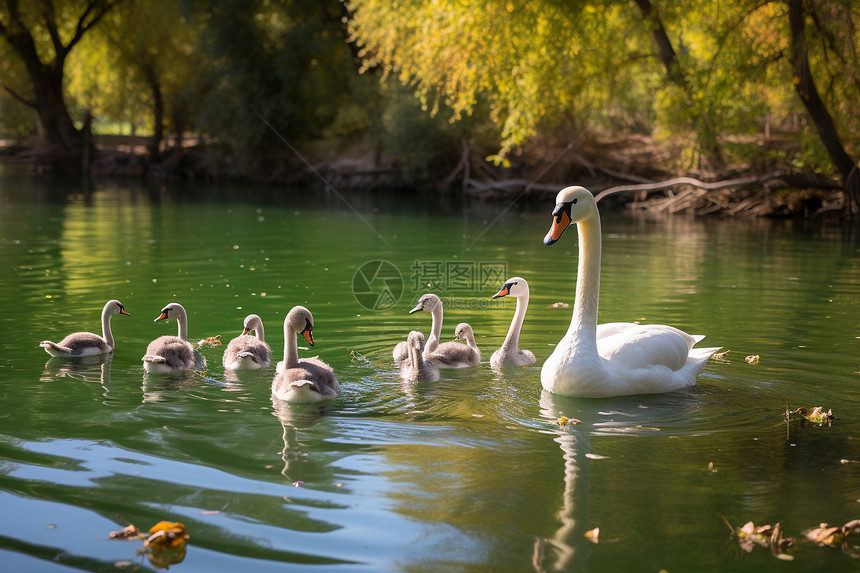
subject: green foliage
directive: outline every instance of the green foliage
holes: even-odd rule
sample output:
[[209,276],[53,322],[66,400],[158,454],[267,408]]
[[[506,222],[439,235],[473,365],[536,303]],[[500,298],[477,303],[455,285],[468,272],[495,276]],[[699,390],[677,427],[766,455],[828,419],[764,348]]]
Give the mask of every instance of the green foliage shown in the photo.
[[502,154],[536,134],[543,126],[558,124],[571,115],[587,116],[598,122],[639,124],[649,113],[642,102],[652,88],[657,68],[647,58],[627,58],[617,47],[625,45],[636,52],[649,42],[644,30],[629,26],[631,14],[625,6],[575,2],[486,0],[479,7],[452,0],[429,3],[414,0],[391,3],[384,0],[352,0],[349,4],[352,15],[350,28],[368,69],[381,68],[385,77],[393,77],[414,88],[425,110],[433,116],[445,108],[456,122],[471,114],[480,100],[487,102],[491,120],[500,128]]
[[[69,54],[64,77],[66,103],[78,123],[89,109],[96,115],[96,127],[120,126],[130,132],[150,134],[160,121],[173,132],[198,134],[210,148],[224,151],[223,160],[212,164],[230,174],[281,170],[285,157],[295,159],[278,135],[302,149],[363,145],[402,167],[406,180],[443,177],[460,157],[462,141],[486,147],[497,164],[505,164],[514,149],[543,134],[556,134],[562,125],[575,125],[617,132],[651,133],[682,147],[678,164],[690,168],[705,154],[723,153],[729,161],[741,161],[757,150],[743,142],[761,134],[764,123],[782,125],[806,113],[795,91],[786,4],[779,0],[739,0],[735,2],[592,0],[397,0],[146,0],[119,2]],[[860,150],[860,64],[856,47],[860,42],[860,4],[846,0],[806,0],[809,58],[816,82],[849,150]],[[25,134],[33,121],[8,94],[30,100],[33,95],[26,69],[0,33],[0,83],[6,89],[0,101],[0,133]],[[56,55],[43,9],[52,5],[60,42],[69,42],[88,0],[18,2],[44,62]],[[828,170],[824,151],[815,132],[806,129],[797,135],[801,151],[783,158],[793,166]],[[675,54],[670,74],[654,37],[662,29]],[[0,26],[9,26],[11,2],[0,6]],[[272,124],[278,136],[256,113]]]

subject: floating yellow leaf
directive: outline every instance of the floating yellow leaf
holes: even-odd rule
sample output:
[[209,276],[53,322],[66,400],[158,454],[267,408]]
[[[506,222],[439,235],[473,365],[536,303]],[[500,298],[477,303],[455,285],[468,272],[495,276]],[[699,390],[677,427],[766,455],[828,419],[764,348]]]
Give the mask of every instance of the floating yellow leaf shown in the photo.
[[569,418],[565,416],[561,416],[556,422],[561,426],[575,425],[581,423],[581,421],[575,418]]
[[745,361],[750,364],[758,364],[760,359],[760,355],[749,355],[745,357]]
[[219,346],[222,344],[220,340],[221,335],[216,335],[216,336],[205,338],[197,342],[197,346],[200,347],[206,346],[215,347]]
[[174,549],[184,545],[189,537],[184,524],[176,522],[161,521],[154,526],[149,531],[149,536],[144,542],[144,548],[150,548],[155,551],[161,550]]
[[598,543],[598,540],[600,531],[600,527],[596,527],[591,530],[585,532],[585,537],[593,543]]

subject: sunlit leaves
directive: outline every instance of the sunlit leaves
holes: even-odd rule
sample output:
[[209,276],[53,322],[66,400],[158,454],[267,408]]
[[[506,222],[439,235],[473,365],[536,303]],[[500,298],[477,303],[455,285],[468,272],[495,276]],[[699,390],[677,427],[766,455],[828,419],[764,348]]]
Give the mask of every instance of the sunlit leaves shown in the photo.
[[[443,106],[451,110],[454,121],[470,114],[481,101],[487,101],[493,121],[501,128],[503,151],[523,142],[543,126],[559,124],[564,117],[625,106],[631,94],[645,95],[648,78],[624,71],[631,67],[619,47],[642,48],[643,39],[630,24],[631,13],[626,6],[580,3],[505,1],[488,1],[479,6],[455,0],[430,2],[411,1],[392,3],[375,0],[356,0],[349,3],[353,16],[351,30],[365,60],[365,69],[378,67],[414,88],[429,113],[438,113]],[[631,63],[638,69],[652,64],[641,58]]]
[[[353,16],[350,26],[353,39],[360,47],[365,69],[376,68],[414,88],[426,111],[438,114],[443,106],[450,109],[455,122],[486,100],[502,135],[501,155],[537,133],[561,124],[567,116],[603,126],[652,129],[667,137],[690,136],[709,153],[716,150],[727,133],[741,135],[759,132],[765,122],[778,123],[803,110],[786,75],[789,38],[785,6],[781,3],[746,0],[732,3],[652,2],[652,16],[646,21],[632,3],[489,0],[479,3],[451,0],[386,2],[382,0],[352,0],[347,3]],[[856,11],[845,5],[812,4],[820,33],[818,57],[828,78],[833,107],[856,112],[858,82],[856,53],[846,49],[857,44]],[[669,78],[661,68],[650,33],[660,21],[676,53],[678,75]],[[753,154],[756,148],[733,145],[740,153]]]

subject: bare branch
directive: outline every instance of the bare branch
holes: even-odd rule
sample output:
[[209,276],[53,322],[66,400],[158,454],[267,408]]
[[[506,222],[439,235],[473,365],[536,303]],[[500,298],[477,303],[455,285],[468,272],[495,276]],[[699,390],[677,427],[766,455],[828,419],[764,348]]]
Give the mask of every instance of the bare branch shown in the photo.
[[679,177],[660,182],[648,184],[628,185],[617,186],[606,189],[596,195],[595,200],[599,201],[608,196],[626,192],[647,191],[663,191],[683,186],[690,186],[709,191],[741,187],[748,187],[761,185],[769,181],[779,179],[801,186],[814,187],[824,189],[842,189],[841,182],[830,179],[806,174],[796,174],[785,171],[776,171],[760,175],[731,179],[714,182],[703,182],[697,179],[688,177]]
[[17,101],[34,109],[36,108],[36,103],[33,101],[26,98],[18,93],[9,86],[4,84],[2,87],[11,97]]

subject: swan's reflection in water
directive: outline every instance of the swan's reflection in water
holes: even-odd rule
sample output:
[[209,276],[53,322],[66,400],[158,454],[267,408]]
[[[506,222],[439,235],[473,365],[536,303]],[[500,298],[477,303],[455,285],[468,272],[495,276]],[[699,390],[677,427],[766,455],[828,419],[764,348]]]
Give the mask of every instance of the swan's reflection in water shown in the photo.
[[283,464],[282,474],[290,484],[298,481],[291,476],[291,466],[296,466],[305,458],[307,452],[298,439],[298,430],[303,430],[311,428],[317,424],[331,407],[331,403],[318,403],[292,404],[272,397],[273,414],[281,423],[283,432],[282,437],[284,446],[280,453]]
[[199,385],[203,378],[199,371],[191,370],[181,370],[179,371],[164,373],[152,373],[144,371],[142,380],[143,402],[155,402],[162,401],[168,393],[180,390],[193,388]]
[[[590,450],[590,436],[584,431],[577,431],[576,427],[559,426],[553,439],[562,449],[564,466],[564,490],[560,507],[556,515],[559,527],[551,538],[540,538],[535,542],[532,562],[536,571],[581,571],[590,552],[590,543],[584,536],[589,527],[590,460],[585,456]],[[540,400],[541,416],[547,419],[557,420],[563,416],[582,419],[584,429],[592,426],[595,420],[583,418],[589,415],[585,410],[581,413],[575,409],[576,401],[569,398],[558,396],[543,389]]]
[[111,352],[106,354],[75,358],[51,357],[46,363],[40,379],[43,382],[49,382],[59,378],[64,377],[89,383],[97,383],[101,385],[103,390],[102,396],[109,398],[110,370],[113,354]]

